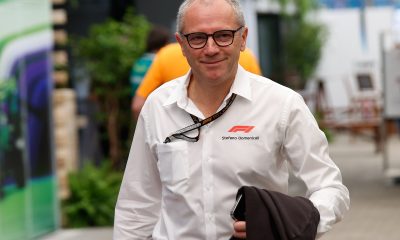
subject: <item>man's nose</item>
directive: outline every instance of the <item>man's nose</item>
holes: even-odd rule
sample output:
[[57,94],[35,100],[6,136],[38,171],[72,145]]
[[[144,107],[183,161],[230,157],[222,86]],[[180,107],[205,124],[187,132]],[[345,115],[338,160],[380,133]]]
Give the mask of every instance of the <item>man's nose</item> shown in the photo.
[[212,36],[208,36],[208,38],[205,48],[205,50],[212,52],[218,51],[219,49],[219,47]]

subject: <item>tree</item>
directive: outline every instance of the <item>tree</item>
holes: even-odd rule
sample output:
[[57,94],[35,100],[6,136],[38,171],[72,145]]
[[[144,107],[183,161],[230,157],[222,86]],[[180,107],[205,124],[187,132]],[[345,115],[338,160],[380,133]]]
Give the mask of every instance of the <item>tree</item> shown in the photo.
[[[110,158],[114,167],[119,166],[122,156],[123,151],[120,136],[123,129],[129,129],[130,119],[129,102],[130,104],[129,72],[133,62],[142,55],[145,49],[146,36],[150,28],[150,24],[143,16],[135,15],[132,10],[128,10],[121,22],[110,19],[103,23],[91,26],[88,37],[79,39],[74,43],[75,54],[83,59],[87,69],[91,78],[91,91],[98,103],[102,114],[100,114],[99,121],[106,126]],[[123,107],[126,111],[120,111]]]
[[310,13],[318,9],[318,0],[273,0],[279,3],[284,21],[283,34],[284,43],[283,44],[283,58],[284,66],[282,66],[284,79],[286,85],[294,89],[302,89],[305,87],[306,83],[314,73],[320,59],[323,45],[326,39],[327,33],[325,26],[317,22],[312,22],[309,17]]

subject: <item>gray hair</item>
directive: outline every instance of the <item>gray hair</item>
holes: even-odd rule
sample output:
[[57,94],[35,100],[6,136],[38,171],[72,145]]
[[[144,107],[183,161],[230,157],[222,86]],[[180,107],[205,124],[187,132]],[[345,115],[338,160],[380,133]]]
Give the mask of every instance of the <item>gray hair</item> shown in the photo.
[[[177,32],[181,32],[183,28],[183,18],[186,13],[188,9],[196,0],[184,0],[182,4],[180,6],[177,15],[176,26],[176,30]],[[240,5],[240,1],[238,0],[225,0],[232,8],[233,10],[238,24],[242,26],[245,26],[244,14]],[[215,0],[199,0],[209,4]]]

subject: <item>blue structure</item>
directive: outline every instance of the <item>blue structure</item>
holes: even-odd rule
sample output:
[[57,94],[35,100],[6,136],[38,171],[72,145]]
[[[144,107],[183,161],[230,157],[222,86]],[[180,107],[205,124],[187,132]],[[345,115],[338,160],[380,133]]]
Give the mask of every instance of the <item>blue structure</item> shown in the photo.
[[360,8],[364,6],[364,5],[369,6],[392,6],[397,4],[398,5],[400,4],[398,0],[320,0],[320,2],[323,7],[332,8]]

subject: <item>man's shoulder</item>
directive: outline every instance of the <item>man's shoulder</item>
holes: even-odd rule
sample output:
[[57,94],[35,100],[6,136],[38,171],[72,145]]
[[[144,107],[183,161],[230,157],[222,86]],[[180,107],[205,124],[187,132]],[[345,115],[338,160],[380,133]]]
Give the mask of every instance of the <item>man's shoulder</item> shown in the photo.
[[247,77],[249,80],[252,87],[253,91],[260,92],[262,96],[263,95],[266,94],[270,96],[286,98],[287,97],[295,95],[296,93],[295,91],[269,78],[265,77],[246,71],[247,73]]
[[292,90],[288,88],[270,78],[259,75],[251,72],[245,69],[244,69],[247,75],[245,76],[253,83],[251,84],[262,85],[269,87],[277,88],[283,90]]
[[173,81],[170,81],[166,82],[160,86],[151,93],[148,98],[151,101],[155,101],[159,100],[164,101],[180,87],[183,86],[185,79],[185,75],[172,80]]

